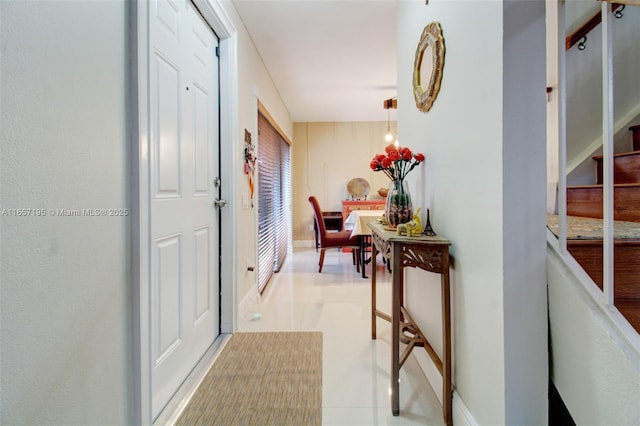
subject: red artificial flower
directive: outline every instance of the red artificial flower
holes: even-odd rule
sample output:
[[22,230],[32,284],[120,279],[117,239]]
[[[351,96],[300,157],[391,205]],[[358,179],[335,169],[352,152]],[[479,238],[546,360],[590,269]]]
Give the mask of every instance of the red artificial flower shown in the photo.
[[392,161],[397,161],[401,159],[401,155],[399,151],[397,150],[393,150],[388,153],[388,158]]
[[403,160],[408,161],[413,157],[412,153],[410,149],[406,147],[405,147],[401,149],[400,153]]
[[383,171],[391,180],[403,181],[407,174],[418,165],[425,160],[424,154],[420,153],[413,154],[412,150],[407,147],[397,147],[393,144],[390,144],[385,147],[386,154],[376,154],[370,162],[370,168],[374,171]]

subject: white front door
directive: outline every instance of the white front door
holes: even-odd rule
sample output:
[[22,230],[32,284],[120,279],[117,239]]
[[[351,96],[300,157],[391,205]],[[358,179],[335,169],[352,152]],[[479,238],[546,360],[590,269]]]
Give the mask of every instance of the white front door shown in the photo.
[[188,0],[154,0],[150,8],[149,34],[150,50],[150,150],[149,154],[150,210],[150,317],[152,413],[154,420],[219,333],[219,211],[212,205],[219,191],[214,182],[218,175],[219,162],[218,79],[217,37]]

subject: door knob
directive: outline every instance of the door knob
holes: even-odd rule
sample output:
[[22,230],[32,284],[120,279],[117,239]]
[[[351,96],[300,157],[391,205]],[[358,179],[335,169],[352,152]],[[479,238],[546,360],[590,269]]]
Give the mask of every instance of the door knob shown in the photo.
[[218,208],[226,207],[228,203],[227,200],[223,199],[218,199],[214,200],[214,206]]

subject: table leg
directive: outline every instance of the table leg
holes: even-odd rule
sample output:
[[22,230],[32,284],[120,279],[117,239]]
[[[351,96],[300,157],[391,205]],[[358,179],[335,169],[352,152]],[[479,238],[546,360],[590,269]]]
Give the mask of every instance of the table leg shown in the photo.
[[391,348],[392,356],[391,369],[392,413],[395,417],[399,415],[399,359],[399,332],[400,312],[401,296],[400,292],[403,278],[403,269],[400,265],[400,244],[394,244],[392,258],[393,263],[392,284],[392,341]]
[[369,278],[366,276],[365,269],[366,254],[365,249],[365,236],[363,235],[359,235],[360,252],[361,256],[362,276],[362,278]]
[[377,335],[376,322],[376,287],[377,269],[376,260],[377,252],[375,244],[372,243],[371,247],[372,259],[371,286],[371,325],[372,339],[376,339]]
[[446,254],[441,278],[442,307],[443,341],[443,369],[442,373],[443,377],[443,416],[446,424],[450,426],[453,424],[452,419],[452,384],[451,345],[451,335],[450,292],[448,256]]

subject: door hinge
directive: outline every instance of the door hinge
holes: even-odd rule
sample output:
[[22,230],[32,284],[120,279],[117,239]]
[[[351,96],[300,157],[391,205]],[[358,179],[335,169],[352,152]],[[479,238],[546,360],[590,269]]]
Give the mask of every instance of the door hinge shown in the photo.
[[216,46],[215,49],[215,53],[217,57],[220,57],[220,50],[219,46]]

